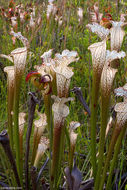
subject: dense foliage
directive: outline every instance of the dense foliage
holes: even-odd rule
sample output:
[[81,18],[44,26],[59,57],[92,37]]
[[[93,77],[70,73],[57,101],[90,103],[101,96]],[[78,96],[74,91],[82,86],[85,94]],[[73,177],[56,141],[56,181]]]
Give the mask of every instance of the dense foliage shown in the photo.
[[[90,119],[89,114],[85,109],[73,91],[70,90],[76,87],[81,87],[83,97],[88,106],[90,107],[92,92],[92,82],[93,70],[91,53],[88,49],[89,46],[94,43],[100,41],[98,36],[90,32],[86,25],[91,22],[92,24],[91,13],[95,11],[95,7],[94,6],[96,2],[93,0],[88,1],[79,0],[35,1],[23,1],[21,2],[12,0],[5,3],[5,1],[1,0],[0,5],[0,54],[8,55],[15,49],[19,47],[23,47],[22,40],[17,39],[16,33],[21,32],[22,36],[28,39],[29,47],[27,47],[29,51],[27,58],[27,65],[24,71],[20,91],[19,112],[26,112],[26,118],[23,137],[23,161],[25,158],[25,152],[28,117],[28,103],[29,97],[28,92],[37,92],[37,95],[41,103],[36,105],[36,110],[34,118],[34,121],[41,117],[37,112],[44,113],[46,110],[43,98],[41,98],[41,93],[38,91],[37,86],[25,80],[26,76],[32,71],[36,71],[35,65],[41,65],[44,60],[39,57],[52,48],[52,54],[51,58],[55,60],[55,54],[60,53],[64,50],[68,49],[68,50],[77,52],[78,60],[74,60],[70,65],[73,69],[74,74],[71,80],[68,97],[75,97],[74,101],[68,103],[70,112],[65,123],[67,129],[66,132],[64,150],[64,158],[61,170],[62,179],[59,184],[61,188],[64,183],[64,170],[67,165],[68,167],[69,141],[69,125],[71,121],[75,121],[80,122],[80,127],[76,128],[76,133],[78,134],[76,143],[74,156],[77,168],[82,172],[82,182],[92,178],[92,169],[90,159],[90,151],[91,147],[90,140]],[[4,71],[4,67],[11,65],[14,65],[7,59],[0,58],[0,127],[1,131],[8,128],[7,101],[7,75]],[[101,21],[105,21],[109,13],[114,21],[119,21],[121,17],[121,14],[125,14],[125,22],[127,22],[126,15],[127,4],[126,1],[102,1],[98,1],[100,13],[104,13]],[[116,185],[120,189],[124,188],[126,184],[126,175],[124,176],[127,170],[126,159],[126,135],[125,135],[117,164],[115,167],[112,185]],[[11,187],[16,184],[10,164],[1,146],[0,148],[1,153],[0,160],[0,180]],[[126,82],[126,73],[127,69],[126,62],[126,55],[120,62],[114,83],[113,89],[123,86]],[[116,97],[112,89],[111,96],[111,100],[109,110],[109,116],[112,116],[112,111],[116,103],[122,101],[122,97]],[[99,95],[97,111],[97,125],[96,140],[98,143],[100,129],[100,110],[101,98]],[[47,165],[43,173],[42,181],[39,183],[49,184],[50,179]],[[46,151],[38,166],[38,171],[49,156],[49,151]],[[32,128],[30,143],[30,161],[32,156],[33,139],[34,133],[34,128]],[[108,151],[112,130],[108,134],[105,146],[105,153]],[[126,42],[126,34],[121,49],[126,52],[127,43]],[[47,128],[43,134],[49,139]],[[110,48],[110,41],[107,41],[107,47]],[[54,7],[48,10],[48,9],[52,4]],[[16,17],[16,19],[12,19],[12,17]],[[104,26],[105,23],[100,23]],[[32,166],[31,161],[29,166]],[[98,144],[97,145],[97,151],[98,149]],[[112,188],[117,188],[113,186]]]

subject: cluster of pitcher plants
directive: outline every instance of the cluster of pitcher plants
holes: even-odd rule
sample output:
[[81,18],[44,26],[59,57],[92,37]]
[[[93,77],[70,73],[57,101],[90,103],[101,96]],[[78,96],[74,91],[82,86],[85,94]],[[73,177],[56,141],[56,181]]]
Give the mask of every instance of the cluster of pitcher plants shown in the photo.
[[[22,42],[24,47],[20,47],[14,50],[8,55],[1,54],[0,57],[8,59],[12,66],[6,66],[3,71],[7,73],[7,99],[8,121],[7,130],[0,132],[0,142],[11,165],[13,172],[11,183],[0,182],[1,186],[8,187],[10,185],[24,189],[46,189],[55,190],[59,189],[80,190],[91,188],[98,190],[102,190],[105,185],[106,190],[111,190],[113,175],[123,139],[126,131],[127,123],[127,84],[116,89],[113,85],[114,80],[119,69],[120,61],[127,55],[121,49],[125,33],[124,28],[126,24],[123,14],[120,21],[113,21],[111,15],[107,15],[103,19],[103,15],[99,13],[98,6],[94,5],[94,12],[90,13],[92,16],[92,23],[86,26],[89,30],[97,35],[100,40],[87,48],[91,51],[93,68],[92,77],[92,85],[90,110],[84,99],[81,88],[77,87],[70,89],[70,82],[74,74],[73,69],[70,65],[72,62],[76,62],[80,59],[77,52],[66,49],[59,53],[54,53],[53,49],[48,50],[39,58],[43,61],[41,65],[35,65],[33,70],[25,76],[26,83],[33,84],[35,92],[28,92],[28,113],[19,112],[21,86],[24,79],[24,73],[27,69],[27,57],[31,56],[30,51],[30,41],[15,29],[11,31],[11,35]],[[74,98],[69,97],[70,91],[74,92],[84,107],[90,120],[90,152],[91,168],[93,179],[88,183],[84,181],[81,171],[76,167],[75,150],[76,142],[78,134],[76,130],[81,124],[77,121],[72,121],[68,127],[65,119],[69,114],[69,102],[74,101]],[[114,106],[112,117],[110,107],[111,97],[113,90],[115,96],[123,97],[123,102],[118,103]],[[99,132],[97,130],[97,119],[101,117]],[[49,165],[47,174],[43,175],[46,165]],[[98,115],[99,103],[99,98],[101,99],[100,110],[100,115]],[[67,151],[67,163],[65,163],[65,148]],[[44,108],[39,110],[37,105]],[[96,140],[99,135],[99,142]],[[107,149],[107,140],[109,144]],[[67,142],[65,146],[65,138]]]

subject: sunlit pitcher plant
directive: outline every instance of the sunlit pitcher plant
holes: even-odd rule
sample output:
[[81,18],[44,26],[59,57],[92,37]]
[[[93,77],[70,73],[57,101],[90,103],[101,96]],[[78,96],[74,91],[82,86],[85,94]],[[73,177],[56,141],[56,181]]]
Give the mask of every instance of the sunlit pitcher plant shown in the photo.
[[[121,141],[125,133],[125,127],[120,127],[118,123],[118,119],[123,120],[122,116],[118,113],[116,117],[116,121],[112,123],[114,123],[112,134],[107,153],[105,150],[106,142],[107,138],[105,138],[106,134],[106,128],[108,127],[108,123],[111,94],[113,90],[113,82],[118,71],[119,66],[120,62],[120,59],[126,56],[125,52],[120,51],[125,34],[124,27],[127,24],[122,21],[117,22],[110,20],[107,21],[110,23],[110,29],[106,26],[104,27],[100,21],[100,24],[94,22],[86,27],[91,31],[96,34],[100,37],[102,41],[94,44],[90,45],[88,49],[90,50],[92,55],[93,69],[92,97],[91,100],[91,140],[91,162],[93,170],[94,184],[94,189],[99,190],[103,189],[105,180],[106,180],[108,168],[111,160],[112,165],[110,171],[109,176],[112,177],[113,170],[114,164],[118,155],[118,149],[120,149],[120,145],[121,143],[119,139],[121,137]],[[100,111],[101,121],[99,134],[99,145],[96,140],[97,130],[97,104],[100,93],[101,100]],[[106,188],[111,190],[111,180],[108,176],[108,183]],[[107,43],[110,44],[110,49],[106,50]],[[112,154],[114,150],[114,156],[112,160]],[[116,105],[114,109],[117,113]],[[121,129],[124,128],[124,132],[123,133]],[[123,126],[126,125],[126,120]],[[107,160],[104,162],[105,158]]]
[[[17,183],[23,187],[24,187],[24,170],[23,166],[25,165],[25,189],[30,189],[31,183],[35,186],[39,185],[33,183],[34,177],[30,181],[29,168],[29,162],[34,168],[38,168],[41,159],[48,148],[49,148],[49,161],[50,183],[50,189],[59,189],[61,169],[61,164],[63,157],[64,153],[64,149],[65,129],[67,127],[65,122],[66,118],[69,114],[69,107],[65,104],[69,101],[75,100],[69,97],[69,89],[71,77],[73,76],[73,68],[68,66],[71,62],[78,61],[78,55],[76,51],[65,50],[60,54],[55,54],[54,58],[51,58],[52,50],[44,53],[41,57],[42,61],[42,65],[36,65],[35,68],[37,70],[29,72],[26,77],[26,82],[31,81],[34,86],[36,91],[35,93],[29,92],[29,96],[28,119],[28,126],[26,134],[26,144],[25,148],[23,143],[24,137],[24,124],[26,125],[26,113],[19,113],[19,109],[20,91],[22,79],[26,65],[27,61],[27,56],[29,49],[29,47],[27,39],[23,37],[21,33],[17,33],[13,32],[12,35],[19,39],[23,42],[24,47],[18,48],[12,51],[9,56],[1,54],[0,57],[6,58],[14,64],[14,66],[5,67],[4,71],[7,72],[8,82],[8,133],[12,152],[15,156],[16,153],[16,169],[14,171],[16,174]],[[70,154],[69,158],[70,160],[70,171],[72,170],[73,166],[74,147],[76,142],[77,134],[74,133],[71,126],[70,133]],[[36,93],[41,93],[44,103],[45,109],[45,113],[41,113],[37,112],[40,118],[33,122],[34,114],[36,111],[36,104],[39,104],[39,100]],[[32,125],[34,125],[33,142],[33,149],[30,145],[30,140],[32,129]],[[32,148],[32,157],[30,161],[29,154],[30,148]],[[26,152],[25,155],[25,160],[24,158],[24,147]],[[55,102],[53,104],[52,98]],[[1,137],[3,134],[1,132]]]
[[[76,165],[75,154],[75,150],[78,134],[77,129],[81,124],[77,121],[72,121],[68,127],[66,120],[70,112],[68,105],[74,103],[74,98],[70,97],[70,92],[74,92],[90,117],[90,156],[93,179],[92,187],[96,190],[102,190],[105,186],[107,190],[111,189],[111,182],[116,162],[120,151],[121,143],[126,131],[127,123],[127,84],[114,90],[114,81],[120,65],[120,60],[127,55],[121,49],[125,33],[124,28],[126,24],[123,19],[118,22],[112,20],[112,17],[107,15],[106,22],[95,3],[94,9],[97,14],[91,13],[93,22],[85,27],[97,35],[101,39],[87,48],[91,51],[93,67],[92,70],[92,85],[90,110],[83,97],[83,94],[80,87],[74,87],[71,91],[70,88],[71,79],[74,74],[73,67],[70,66],[72,62],[76,62],[80,59],[76,51],[63,50],[61,54],[55,52],[52,48],[40,56],[41,65],[35,65],[33,70],[27,73],[25,77],[26,85],[33,84],[34,92],[28,92],[28,113],[19,112],[21,85],[24,78],[24,71],[27,71],[27,57],[29,53],[30,47],[29,41],[19,32],[11,30],[11,34],[15,39],[18,38],[23,43],[24,47],[16,48],[8,55],[0,54],[0,57],[6,58],[11,62],[12,66],[5,67],[3,71],[7,73],[7,101],[8,119],[7,130],[0,132],[0,142],[12,168],[15,179],[13,184],[15,183],[23,189],[43,189],[58,190],[56,189],[82,190],[86,188],[82,181],[82,175]],[[108,122],[110,114],[110,109],[111,95],[113,91],[115,96],[119,96],[123,97],[124,101],[116,104],[114,108],[116,115],[112,124],[112,131],[108,126]],[[49,175],[45,177],[50,181],[47,183],[44,177],[42,178],[42,174],[47,164],[49,165]],[[62,167],[64,162],[66,146],[68,146],[67,157],[67,162],[64,166],[64,177]],[[30,15],[30,27],[32,28],[34,13],[34,6]],[[101,117],[99,132],[97,132],[97,121]],[[99,98],[101,99],[100,110],[100,117],[98,116]],[[107,151],[105,149],[107,137],[109,144]],[[42,105],[43,109],[39,111],[38,106]],[[96,136],[99,136],[99,142],[97,143]],[[25,17],[21,14],[21,21]],[[49,5],[53,4],[52,0]],[[107,43],[109,48],[107,51]],[[110,135],[106,134],[110,131]],[[65,138],[67,141],[65,146]],[[42,166],[43,159],[45,160]]]

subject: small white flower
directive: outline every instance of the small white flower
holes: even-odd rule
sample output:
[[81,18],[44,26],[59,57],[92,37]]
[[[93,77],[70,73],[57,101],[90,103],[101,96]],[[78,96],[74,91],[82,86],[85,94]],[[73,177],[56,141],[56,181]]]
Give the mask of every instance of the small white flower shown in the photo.
[[62,54],[56,53],[55,56],[54,61],[59,64],[63,63],[67,65],[68,65],[73,62],[78,61],[79,57],[78,59],[78,53],[75,51],[70,51],[67,49],[65,50],[63,50]]
[[7,74],[8,82],[8,87],[10,88],[14,88],[14,66],[8,66],[4,67],[4,72],[8,73]]
[[106,53],[106,62],[111,62],[112,60],[124,58],[126,55],[124,51],[119,52],[119,53],[115,50],[111,51],[107,50]]
[[117,113],[116,120],[117,118],[117,124],[115,125],[121,129],[126,123],[127,125],[127,102],[119,102],[121,103],[117,103],[114,108],[114,109]]
[[106,39],[101,42],[98,42],[93,44],[88,47],[88,48],[91,52],[92,56],[93,67],[93,71],[99,76],[101,75],[103,67],[105,63],[106,53]]
[[51,60],[52,62],[51,57],[53,49],[51,49],[48,51],[43,53],[40,58],[44,61],[42,62],[48,66],[49,64],[50,66]]
[[41,137],[44,131],[47,124],[47,119],[46,114],[44,114],[38,113],[38,114],[40,117],[40,119],[34,121],[34,126],[35,126],[34,130],[34,134],[36,134],[36,136],[40,136]]
[[22,36],[21,32],[19,32],[15,33],[12,29],[10,33],[10,34],[14,36],[16,38],[20,40],[22,41],[20,42],[22,42],[24,46],[28,48],[29,46],[29,44],[28,39],[23,36]]
[[21,47],[23,48],[18,48],[12,51],[10,55],[5,55],[1,54],[0,57],[6,58],[12,62],[14,63],[14,67],[15,75],[19,75],[17,74],[21,75],[23,74],[26,64],[27,52],[27,48],[25,47]]
[[49,139],[48,139],[45,137],[41,137],[40,142],[38,145],[38,147],[35,159],[34,164],[35,167],[37,167],[39,163],[39,162],[47,149],[48,149],[49,145]]
[[91,12],[90,10],[90,14],[92,23],[100,23],[101,20],[103,15],[102,13],[99,13],[99,9],[98,2],[96,2],[93,7],[94,11],[95,12]]
[[30,20],[29,24],[31,28],[35,28],[35,22],[32,16],[30,16]]
[[57,15],[55,17],[55,21],[57,21],[59,25],[60,26],[61,26],[63,22],[62,17],[61,15],[61,17]]
[[69,129],[70,140],[71,146],[75,146],[78,134],[77,135],[74,131],[81,125],[79,124],[81,123],[77,122],[72,121],[70,124]]
[[40,25],[42,20],[42,18],[40,14],[39,15],[37,20],[37,24]]
[[18,48],[12,51],[10,55],[13,57],[14,63],[15,74],[17,75],[18,74],[23,74],[26,64],[27,52],[27,48],[25,47],[21,48]]
[[115,76],[115,75],[118,70],[111,67],[107,64],[105,64],[105,65],[102,72],[101,79],[101,90],[104,97],[109,97],[111,92],[112,87]]
[[105,96],[109,96],[111,91],[112,87],[116,72],[118,71],[117,69],[112,67],[112,62],[116,63],[115,62],[115,60],[119,59],[125,56],[125,53],[123,52],[119,52],[119,53],[116,51],[107,51],[106,62],[103,69],[101,77],[101,89],[104,97]]
[[36,10],[35,6],[33,6],[31,14],[31,16],[35,18],[35,10]]
[[11,17],[11,19],[12,27],[16,27],[17,25],[17,18],[15,17]]
[[69,127],[71,131],[73,131],[77,129],[80,125],[80,123],[76,121],[73,121],[71,122]]
[[91,31],[99,36],[102,40],[107,38],[107,36],[108,36],[110,31],[108,30],[110,29],[107,29],[100,25],[96,23],[92,23],[94,24],[88,24],[86,27]]
[[55,59],[54,57],[55,65],[52,67],[53,69],[56,74],[57,91],[59,97],[66,97],[68,96],[68,92],[70,84],[71,77],[72,77],[74,73],[73,72],[72,70],[73,68],[67,66],[71,63],[78,60],[79,58],[77,57],[78,55],[76,51],[70,51],[66,49],[66,50],[63,51],[62,54],[55,54]]
[[83,9],[79,7],[77,11],[77,14],[79,18],[79,23],[83,18]]
[[20,19],[21,23],[24,23],[25,20],[24,13],[21,12],[20,15]]
[[91,20],[92,23],[96,23],[100,22],[103,16],[102,12],[101,14],[100,12],[98,16],[97,15],[95,12],[90,12]]
[[54,2],[54,0],[48,0],[48,2],[49,4]]
[[52,105],[52,109],[54,113],[61,115],[63,118],[67,117],[67,116],[69,113],[69,109],[67,105],[64,104],[70,101],[73,101],[75,99],[70,97],[68,98],[59,98],[58,96],[52,95],[51,98],[54,99],[54,104]]
[[73,101],[75,99],[68,97],[70,98],[59,98],[58,96],[52,95],[51,98],[54,99],[54,105],[53,103],[52,108],[54,115],[54,127],[58,128],[63,124],[66,117],[68,116],[69,112],[69,107],[66,105],[64,104],[69,101]]
[[68,95],[69,88],[70,84],[71,78],[73,75],[74,74],[71,67],[67,67],[66,65],[62,64],[60,64],[60,65],[54,68],[54,70],[56,74],[56,79],[57,89],[57,93],[59,97],[67,97]]
[[121,14],[120,19],[121,22],[125,22],[127,17],[127,14]]
[[49,3],[47,7],[47,18],[48,20],[51,14],[54,16],[56,14],[57,10],[56,6],[52,3]]
[[115,95],[118,96],[124,97],[124,102],[127,102],[127,83],[122,87],[120,87],[114,90]]
[[111,22],[112,24],[112,28],[110,29],[111,37],[111,41],[110,39],[111,43],[111,50],[113,50],[120,51],[120,50],[123,40],[125,33],[124,29],[123,31],[124,22],[120,22],[122,21],[118,22],[113,21]]

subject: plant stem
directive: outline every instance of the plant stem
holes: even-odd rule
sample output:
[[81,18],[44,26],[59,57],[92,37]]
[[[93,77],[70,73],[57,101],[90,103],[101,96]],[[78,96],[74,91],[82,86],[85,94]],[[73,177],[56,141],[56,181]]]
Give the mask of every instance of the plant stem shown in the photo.
[[[48,129],[50,132],[50,128],[51,126],[50,127],[51,122],[50,124],[51,120],[50,122],[51,110],[51,95],[50,94],[48,95],[44,95],[44,100],[45,110],[47,118],[48,125]],[[52,131],[52,133],[53,133],[53,132]]]
[[56,185],[56,178],[58,171],[59,154],[60,146],[60,139],[62,127],[57,128],[59,129],[55,128],[54,129],[54,133],[53,138],[54,136],[53,143],[53,156],[52,161],[51,176],[51,180],[53,188],[53,189],[57,188],[55,187]]
[[39,142],[41,137],[40,138],[40,134],[38,137],[38,130],[37,128],[36,133],[34,133],[34,137],[33,146],[32,159],[32,166],[34,163],[36,154]]
[[49,125],[49,132],[50,142],[49,155],[49,167],[50,181],[50,186],[52,186],[51,183],[52,185],[51,178],[51,168],[52,154],[53,140],[53,128],[52,115],[51,102],[50,100],[50,107],[49,105],[50,111],[49,109],[50,113],[50,117],[49,120],[50,118]]
[[52,154],[53,139],[53,132],[52,117],[52,107],[51,100],[51,96],[50,94],[48,95],[44,95],[45,112],[46,112],[47,117],[48,129],[50,141],[49,154],[49,166],[50,180],[50,189],[52,189],[52,185],[51,174],[52,173],[51,170],[51,163],[52,157],[51,152]]
[[20,156],[20,150],[19,135],[19,105],[20,93],[20,89],[22,76],[21,76],[17,74],[15,74],[15,80],[14,95],[14,139],[16,151],[16,163],[19,176],[21,184],[22,184],[22,177],[23,171],[21,170],[21,166],[23,162],[22,158]]
[[60,153],[61,143],[62,127],[63,127],[62,122],[59,122],[55,127],[54,125],[53,141],[53,156],[52,160],[51,175],[51,187],[52,185],[51,189],[55,190],[59,189],[57,187],[57,184],[60,172],[59,170],[60,160]]
[[34,93],[29,92],[31,93],[29,93],[30,97],[29,102],[28,117],[28,125],[26,137],[26,147],[25,162],[25,175],[26,189],[29,189],[29,174],[28,176],[29,172],[29,163],[28,165],[29,157],[29,146],[31,133],[32,127],[34,116],[36,105],[37,102],[38,104],[38,101],[34,94]]
[[111,162],[109,173],[106,187],[106,190],[110,190],[111,188],[112,177],[114,168],[117,160],[120,149],[122,142],[122,138],[123,140],[126,130],[127,125],[126,127],[125,125],[124,127],[121,131],[116,143],[114,153],[113,158]]
[[14,88],[12,86],[11,89],[8,85],[8,131],[10,142],[10,144],[13,151],[13,132],[12,117],[13,103],[14,92]]
[[52,86],[51,84],[52,88],[52,94],[57,95],[57,91],[56,78],[56,74],[54,73],[55,72],[51,70],[51,74],[53,77]]
[[47,158],[40,170],[37,176],[36,183],[37,185],[38,183],[43,171],[45,168],[49,160],[49,157],[47,157]]
[[51,169],[52,171],[51,166],[52,168],[51,163],[52,157],[51,153],[52,155],[53,140],[53,130],[52,115],[52,105],[51,100],[51,96],[50,94],[48,95],[44,95],[45,113],[46,111],[48,125],[48,129],[50,141],[49,156],[49,166],[50,180],[50,189],[52,189],[52,183],[51,174],[52,176],[51,172],[52,173]]
[[[62,126],[62,128],[60,140],[60,148],[59,157],[58,168],[57,179],[60,179],[61,174],[60,176],[61,170],[61,164],[64,153],[64,145],[65,131],[65,126],[66,125]],[[59,190],[59,181],[61,180],[58,180],[57,183],[57,187]]]
[[12,151],[10,145],[8,135],[6,131],[7,130],[5,130],[1,132],[0,135],[0,143],[1,143],[6,154],[10,162],[13,169],[13,170],[15,177],[16,180],[19,187],[21,186],[19,177],[16,166],[15,161],[13,157]]
[[33,166],[34,167],[32,167],[30,172],[31,172],[32,186],[33,190],[36,190],[37,189],[37,185],[36,181],[37,177],[37,168]]
[[16,180],[14,175],[13,174],[13,178],[11,181],[9,174],[8,176],[8,172],[7,168],[10,168],[9,162],[7,158],[6,160],[6,154],[2,146],[0,146],[0,150],[1,156],[0,157],[1,167],[3,168],[5,177],[9,186],[13,186],[12,185],[16,186],[17,184]]
[[74,92],[77,97],[83,106],[86,112],[87,112],[90,118],[91,114],[90,110],[83,97],[83,95],[81,89],[82,88],[76,87],[75,87],[70,91]]
[[[24,157],[23,152],[23,133],[21,136],[19,133],[19,139],[20,153],[20,158],[24,159],[23,158],[23,155]],[[22,172],[23,170],[23,161],[22,159],[21,170]]]
[[93,175],[95,180],[96,174],[96,168],[97,170],[96,161],[96,130],[97,114],[97,105],[99,93],[99,88],[100,80],[99,76],[98,78],[94,72],[93,74],[92,89],[91,110],[91,118],[90,122],[91,130],[91,162],[93,170]]
[[71,144],[69,155],[69,168],[71,173],[73,166],[73,160],[74,154],[75,146],[72,146]]
[[99,189],[100,190],[104,189],[103,188],[104,182],[106,177],[106,173],[109,166],[112,155],[112,153],[114,149],[115,144],[120,133],[121,129],[122,128],[120,128],[116,126],[115,126],[111,140],[109,147],[108,153],[106,159],[104,167],[103,172],[101,179],[101,181]]
[[108,96],[103,96],[103,92],[101,98],[101,125],[100,132],[99,147],[98,165],[96,178],[95,183],[95,190],[98,190],[99,189],[99,185],[101,177],[102,170],[103,164],[104,153],[105,139],[105,135],[107,123],[108,116],[109,106],[110,94],[109,92]]

